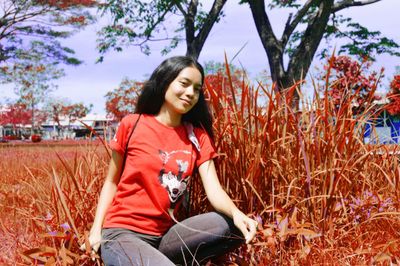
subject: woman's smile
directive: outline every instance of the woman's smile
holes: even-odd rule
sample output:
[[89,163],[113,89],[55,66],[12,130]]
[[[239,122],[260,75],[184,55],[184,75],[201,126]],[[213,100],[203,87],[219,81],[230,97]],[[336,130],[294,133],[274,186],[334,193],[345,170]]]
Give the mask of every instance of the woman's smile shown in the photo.
[[181,101],[185,104],[191,106],[192,105],[192,101],[187,99],[182,99],[181,97]]

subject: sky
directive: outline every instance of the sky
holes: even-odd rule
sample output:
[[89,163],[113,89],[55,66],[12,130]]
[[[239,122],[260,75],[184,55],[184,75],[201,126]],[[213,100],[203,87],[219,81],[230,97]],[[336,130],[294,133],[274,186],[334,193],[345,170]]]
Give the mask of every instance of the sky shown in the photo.
[[[76,67],[64,67],[66,76],[54,82],[59,88],[51,94],[58,97],[65,97],[74,102],[82,102],[93,105],[92,113],[105,114],[105,100],[104,96],[107,92],[117,88],[124,77],[140,81],[144,81],[158,65],[165,59],[170,56],[185,54],[186,48],[183,42],[178,47],[166,56],[162,56],[160,52],[166,43],[159,43],[151,44],[152,52],[150,56],[143,55],[137,47],[126,48],[122,53],[112,52],[106,53],[104,63],[94,63],[99,55],[96,49],[96,33],[101,27],[100,23],[95,23],[62,43],[75,50],[77,57],[85,62],[81,65]],[[266,54],[259,39],[249,7],[245,5],[238,5],[236,1],[227,1],[224,10],[226,16],[217,24],[213,28],[198,59],[200,63],[211,61],[223,62],[226,53],[228,60],[232,58],[240,51],[232,63],[236,65],[242,65],[253,77],[263,70],[268,69],[268,62]],[[400,43],[400,21],[399,17],[400,0],[384,0],[371,5],[347,9],[339,13],[351,18],[371,30],[379,30],[383,35]],[[378,57],[372,68],[385,67],[386,78],[382,82],[387,87],[389,78],[393,76],[395,71],[395,66],[400,66],[400,58],[384,55]],[[275,11],[269,13],[271,23],[277,36],[281,36],[284,24],[287,18],[287,13]],[[4,87],[0,91],[0,103],[5,103],[1,99],[14,97],[12,86],[8,85],[0,85]],[[309,74],[313,74],[323,62],[315,57]],[[332,48],[337,43],[329,43]]]

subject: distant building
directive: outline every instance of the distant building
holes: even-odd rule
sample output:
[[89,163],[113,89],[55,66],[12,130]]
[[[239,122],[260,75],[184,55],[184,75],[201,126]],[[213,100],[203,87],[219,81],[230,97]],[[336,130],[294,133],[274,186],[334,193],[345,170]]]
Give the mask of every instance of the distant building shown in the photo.
[[53,120],[49,120],[41,125],[42,131],[42,135],[43,139],[67,139],[84,138],[100,136],[106,139],[110,139],[114,135],[117,122],[112,118],[105,115],[93,114],[89,114],[82,118],[72,121],[70,121],[68,117],[60,117],[59,124]]
[[[400,116],[396,115],[397,116],[390,115],[388,111],[383,110],[380,114],[375,120],[371,121],[366,125],[366,129],[364,135],[365,143],[378,144],[376,143],[387,144],[395,144],[400,143]],[[382,106],[388,104],[389,100],[383,95],[378,95],[381,96],[380,100],[376,100],[375,104]]]

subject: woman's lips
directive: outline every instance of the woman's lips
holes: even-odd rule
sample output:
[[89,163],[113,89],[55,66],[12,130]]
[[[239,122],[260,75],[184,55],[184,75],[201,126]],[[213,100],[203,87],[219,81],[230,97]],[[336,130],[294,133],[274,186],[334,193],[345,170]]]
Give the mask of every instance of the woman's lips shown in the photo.
[[181,99],[185,104],[190,105],[193,103],[189,100],[185,99]]

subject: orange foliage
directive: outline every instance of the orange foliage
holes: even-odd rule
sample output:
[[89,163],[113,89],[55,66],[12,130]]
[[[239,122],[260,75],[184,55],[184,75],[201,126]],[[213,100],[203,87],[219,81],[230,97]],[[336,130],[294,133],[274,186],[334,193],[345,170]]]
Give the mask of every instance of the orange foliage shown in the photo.
[[65,24],[74,24],[85,25],[86,23],[86,17],[84,16],[78,16],[76,17],[71,17],[64,21]]
[[387,95],[388,100],[389,98],[390,103],[386,106],[386,110],[392,115],[399,115],[400,113],[400,75],[395,75],[390,85],[390,91]]
[[97,1],[93,0],[38,0],[39,4],[43,5],[47,5],[63,9],[72,8],[70,7],[80,6],[89,7],[93,6],[97,4]]
[[360,63],[357,61],[353,60],[348,56],[336,56],[332,55],[329,59],[327,67],[332,73],[334,82],[330,83],[330,88],[328,92],[329,97],[338,108],[342,102],[347,102],[346,98],[350,98],[355,112],[363,111],[364,105],[369,104],[374,98],[374,94],[379,80],[383,73],[383,68],[379,76],[377,72],[368,73],[370,62],[366,61]]
[[105,95],[106,99],[106,110],[108,114],[113,116],[118,120],[120,120],[129,113],[133,113],[135,108],[138,96],[143,84],[142,82],[137,82],[126,79],[124,79],[119,86],[119,87],[114,90],[109,92]]
[[32,116],[32,112],[29,110],[27,110],[27,106],[25,104],[15,103],[16,104],[9,105],[7,110],[0,113],[0,125],[12,124],[14,126],[18,124],[26,125],[31,123]]

